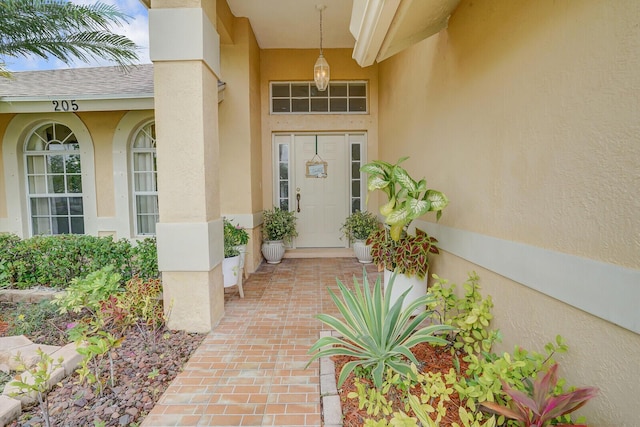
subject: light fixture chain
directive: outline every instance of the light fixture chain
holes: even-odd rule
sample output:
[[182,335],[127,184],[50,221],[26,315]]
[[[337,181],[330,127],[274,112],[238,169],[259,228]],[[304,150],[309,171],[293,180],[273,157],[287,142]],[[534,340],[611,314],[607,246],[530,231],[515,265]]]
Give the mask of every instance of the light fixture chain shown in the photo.
[[320,13],[320,54],[324,53],[323,52],[323,11],[321,8]]

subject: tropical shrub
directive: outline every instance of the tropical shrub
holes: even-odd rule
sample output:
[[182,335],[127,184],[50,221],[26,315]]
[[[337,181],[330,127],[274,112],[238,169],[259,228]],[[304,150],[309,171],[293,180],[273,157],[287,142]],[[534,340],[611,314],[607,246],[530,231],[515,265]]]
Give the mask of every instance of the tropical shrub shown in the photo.
[[403,310],[402,305],[409,290],[402,294],[391,306],[392,279],[383,294],[380,277],[372,289],[370,288],[365,270],[362,285],[354,278],[354,291],[349,290],[341,281],[337,281],[342,300],[329,288],[330,296],[343,317],[342,320],[328,314],[321,314],[316,317],[343,336],[339,337],[329,336],[320,338],[308,352],[315,352],[309,363],[321,357],[339,355],[350,356],[356,358],[343,366],[338,381],[339,388],[349,375],[358,367],[371,369],[370,375],[377,389],[382,387],[383,377],[388,368],[404,376],[413,376],[410,365],[402,360],[402,355],[415,364],[419,363],[409,349],[419,343],[426,342],[445,345],[447,341],[435,334],[450,331],[451,327],[447,325],[434,325],[418,328],[430,314],[429,310],[412,317],[412,313],[419,307],[423,307],[431,302],[431,296],[425,295],[415,300]]
[[406,231],[411,222],[430,211],[436,212],[436,219],[440,219],[443,209],[448,205],[449,200],[442,192],[427,188],[427,181],[423,178],[417,181],[411,177],[407,171],[399,165],[409,157],[402,157],[394,164],[379,160],[375,160],[362,166],[360,170],[369,175],[367,185],[368,191],[381,190],[386,196],[388,201],[380,207],[380,212],[385,218],[385,223],[390,226],[390,236],[395,241],[399,240],[403,231]]
[[298,235],[296,229],[296,218],[294,213],[290,211],[280,209],[279,207],[275,207],[272,209],[263,211],[263,227],[262,231],[264,240],[274,241],[275,240],[288,240]]
[[351,244],[356,240],[367,240],[370,234],[378,229],[378,225],[379,223],[377,217],[372,212],[366,211],[356,211],[347,217],[345,221],[341,226],[340,230]]
[[[510,389],[529,394],[532,387],[529,378],[540,377],[555,364],[554,354],[567,352],[568,346],[560,335],[544,346],[544,352],[528,351],[518,346],[510,353],[497,354],[493,352],[493,343],[501,341],[501,333],[490,328],[492,302],[490,297],[484,298],[480,293],[479,278],[473,271],[464,285],[464,293],[458,297],[455,285],[434,275],[436,282],[429,290],[433,300],[427,304],[431,320],[450,327],[442,337],[449,340],[455,368],[446,373],[430,373],[428,365],[420,372],[413,362],[410,367],[412,374],[399,377],[388,368],[381,386],[369,387],[363,381],[356,385],[356,391],[349,394],[348,398],[357,398],[360,409],[366,409],[372,419],[366,420],[365,425],[376,426],[438,426],[437,420],[444,418],[447,410],[443,403],[455,392],[461,401],[458,410],[461,424],[455,427],[515,426],[515,421],[509,421],[504,413],[489,415],[480,410],[480,406],[492,401],[499,407],[509,407],[512,397],[504,391]],[[565,380],[561,378],[550,382],[548,398],[571,393],[572,388],[567,388]],[[394,412],[388,400],[389,393],[396,396],[405,394],[403,411]],[[583,422],[580,418],[574,421],[568,413],[555,417],[552,423],[563,425]],[[387,417],[383,419],[375,419],[381,416]]]
[[449,280],[443,279],[434,274],[435,283],[428,289],[435,298],[429,307],[432,311],[432,319],[438,323],[450,325],[456,328],[449,334],[449,338],[452,343],[452,350],[456,351],[460,350],[469,355],[490,351],[494,342],[501,340],[499,331],[493,331],[489,329],[489,323],[493,317],[491,311],[493,304],[491,296],[483,299],[480,293],[479,277],[476,272],[471,272],[463,285],[464,293],[463,297],[458,297],[455,284],[449,284]]
[[108,265],[112,266],[121,276],[123,283],[135,275],[146,278],[158,278],[157,253],[155,239],[151,238],[139,242],[135,247],[126,239],[114,241],[112,237],[98,237],[86,235],[71,235],[37,236],[22,240],[14,235],[0,235],[0,285],[21,289],[26,289],[37,286],[43,286],[62,289],[66,288],[74,278],[81,278]]
[[243,228],[235,225],[224,217],[223,222],[224,248],[224,257],[227,258],[240,255],[240,253],[236,246],[247,245],[249,238],[247,231]]
[[84,278],[76,278],[72,280],[70,285],[64,293],[58,294],[52,302],[59,306],[59,312],[63,314],[70,312],[80,313],[83,309],[87,309],[94,315],[98,312],[101,307],[102,302],[117,292],[121,291],[120,281],[121,277],[119,273],[115,272],[113,266],[107,266],[97,271],[93,272]]
[[[511,397],[514,409],[491,402],[483,402],[482,406],[490,411],[518,421],[522,427],[544,427],[550,425],[553,420],[577,410],[598,394],[598,389],[594,387],[584,387],[560,394],[555,393],[558,380],[556,371],[559,365],[553,364],[545,374],[540,376],[534,381],[526,378],[527,388],[527,393],[514,389],[503,381],[503,391]],[[567,427],[574,424],[563,424],[553,424],[558,427]]]
[[[155,279],[160,277],[158,266],[157,243],[155,237],[148,237],[142,240],[139,240],[133,248],[132,273],[131,277],[135,276],[145,279]],[[129,279],[130,277],[125,277],[125,280]]]

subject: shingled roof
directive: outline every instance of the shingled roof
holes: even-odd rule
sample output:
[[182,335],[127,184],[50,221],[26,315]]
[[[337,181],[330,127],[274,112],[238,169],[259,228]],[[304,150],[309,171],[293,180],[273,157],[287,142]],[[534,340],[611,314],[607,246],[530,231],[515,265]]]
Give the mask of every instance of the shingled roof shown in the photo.
[[126,71],[117,66],[109,67],[80,68],[36,71],[14,72],[11,78],[0,78],[0,98],[40,98],[63,97],[86,98],[126,98],[140,96],[146,97],[153,96],[154,91],[153,80],[153,64],[144,64],[128,68]]

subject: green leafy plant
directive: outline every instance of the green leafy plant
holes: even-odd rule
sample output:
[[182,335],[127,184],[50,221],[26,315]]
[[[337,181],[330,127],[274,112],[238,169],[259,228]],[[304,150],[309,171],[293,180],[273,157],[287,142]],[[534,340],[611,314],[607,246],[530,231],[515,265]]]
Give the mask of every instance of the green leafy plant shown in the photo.
[[49,355],[39,348],[35,351],[38,357],[34,365],[28,367],[21,358],[19,354],[16,358],[19,364],[18,370],[25,372],[20,376],[20,380],[12,381],[9,385],[18,389],[18,393],[12,393],[12,396],[23,394],[31,395],[35,397],[42,413],[45,426],[50,427],[51,425],[49,413],[49,406],[47,397],[47,393],[51,385],[50,382],[52,373],[62,365],[63,359],[61,358],[56,361]]
[[112,388],[115,386],[115,376],[113,360],[111,350],[120,346],[124,338],[119,338],[108,332],[102,330],[98,330],[98,326],[94,324],[89,326],[83,324],[77,326],[70,331],[70,336],[77,344],[77,352],[83,356],[80,366],[76,371],[79,377],[79,384],[86,382],[94,386],[97,392],[101,395],[105,385],[103,378],[106,363],[108,362],[109,368],[108,380]]
[[340,230],[351,244],[356,240],[367,240],[370,234],[378,229],[379,222],[376,216],[372,212],[366,211],[356,211],[347,217],[345,221],[341,226]]
[[37,236],[22,240],[12,234],[0,234],[0,278],[11,288],[25,289],[37,286],[65,289],[74,278],[82,279],[91,273],[111,264],[116,272],[120,273],[123,283],[135,275],[145,278],[159,278],[157,263],[157,251],[155,238],[145,239],[137,243],[135,247],[126,239],[115,240],[111,237],[98,237],[86,235],[71,235]]
[[156,279],[160,277],[158,266],[157,246],[156,237],[148,237],[139,241],[133,248],[134,259],[132,276],[136,276],[145,279]]
[[413,376],[410,366],[401,359],[401,355],[417,365],[415,357],[409,349],[419,343],[426,342],[441,344],[447,344],[446,340],[435,335],[453,329],[446,325],[433,325],[420,328],[421,323],[431,314],[427,310],[412,317],[412,313],[419,307],[427,305],[431,300],[431,296],[426,295],[415,300],[403,310],[402,305],[408,292],[403,293],[391,306],[391,295],[394,278],[390,282],[383,293],[379,277],[372,290],[369,285],[365,269],[362,286],[354,276],[354,291],[349,290],[342,282],[337,281],[342,300],[330,289],[329,294],[342,316],[342,320],[327,314],[321,314],[315,317],[342,335],[342,337],[329,336],[320,338],[308,352],[315,352],[309,363],[321,357],[339,355],[351,356],[356,358],[343,366],[338,381],[339,388],[350,373],[357,367],[371,367],[371,375],[376,388],[382,387],[384,373],[389,368],[404,376]]
[[[483,402],[482,406],[493,412],[518,421],[522,427],[544,427],[550,425],[552,420],[575,411],[584,405],[591,399],[597,395],[598,389],[594,387],[583,387],[561,394],[554,394],[558,380],[557,375],[558,364],[554,364],[543,376],[539,376],[533,383],[527,378],[528,388],[527,393],[514,389],[503,381],[503,391],[512,398],[514,409],[491,402]],[[554,424],[558,426],[569,426],[575,424]]]
[[[464,294],[458,297],[455,284],[435,276],[436,282],[431,289],[433,301],[427,304],[432,320],[451,327],[446,336],[450,341],[454,367],[447,374],[429,373],[427,365],[422,373],[412,364],[412,374],[399,378],[387,374],[381,388],[372,390],[365,387],[362,381],[348,397],[358,399],[359,408],[366,408],[372,417],[375,412],[385,415],[395,410],[390,418],[379,420],[366,420],[365,425],[380,426],[402,425],[421,426],[438,426],[437,420],[445,417],[446,408],[441,404],[456,392],[461,400],[458,409],[460,421],[452,427],[488,427],[514,425],[503,414],[489,415],[479,410],[479,403],[495,401],[497,405],[507,407],[512,398],[503,392],[504,385],[526,393],[531,384],[528,378],[540,375],[556,362],[552,359],[556,353],[566,352],[568,348],[564,339],[560,336],[545,345],[543,353],[529,351],[517,346],[512,353],[497,354],[492,352],[493,343],[501,339],[499,331],[490,329],[492,301],[490,297],[484,298],[480,295],[479,277],[472,271],[464,285]],[[553,385],[552,396],[566,394],[566,381],[560,377]],[[390,396],[396,396],[395,400],[404,402],[404,408],[400,411],[387,405]],[[573,422],[569,414],[565,414],[554,419],[552,423],[568,425]],[[415,417],[406,416],[412,410]],[[397,398],[404,394],[407,398]],[[582,422],[579,417],[575,423]]]
[[224,257],[227,258],[240,255],[240,253],[236,246],[247,245],[249,238],[247,231],[243,228],[235,225],[230,221],[225,218],[223,220],[224,244]]
[[162,296],[162,282],[158,279],[143,280],[139,278],[133,278],[127,284],[124,292],[120,294],[121,304],[127,314],[128,323],[135,325],[143,336],[152,351],[156,350],[159,337],[164,328],[168,315],[165,314]]
[[109,265],[91,273],[85,278],[80,279],[76,278],[72,280],[70,285],[65,293],[57,295],[52,302],[59,306],[59,313],[64,314],[70,311],[79,313],[85,308],[91,311],[95,315],[100,308],[102,301],[106,300],[114,293],[121,291],[120,282],[121,277],[119,273],[114,272],[114,267]]
[[379,160],[373,161],[362,166],[360,170],[368,174],[368,191],[381,190],[387,197],[388,201],[380,208],[380,212],[385,218],[385,223],[390,225],[390,236],[395,242],[400,239],[402,231],[406,229],[412,221],[430,211],[435,211],[437,220],[441,217],[442,211],[449,202],[446,196],[440,191],[428,189],[425,178],[418,181],[414,180],[400,164],[409,158],[403,157],[393,164]]
[[499,332],[490,330],[489,324],[493,317],[491,311],[493,304],[491,296],[483,299],[480,293],[479,277],[476,272],[470,272],[467,280],[463,285],[465,295],[458,297],[455,284],[449,284],[448,280],[442,279],[434,274],[435,283],[431,286],[429,291],[435,298],[434,303],[429,307],[432,311],[432,318],[440,323],[450,325],[456,328],[449,336],[455,350],[461,350],[468,354],[477,354],[490,351],[494,342],[501,340]]
[[263,235],[263,239],[271,241],[276,240],[288,240],[298,235],[296,229],[296,218],[294,213],[290,211],[280,209],[278,206],[271,209],[263,211],[263,227],[262,231]]
[[409,276],[416,276],[422,280],[428,273],[430,262],[430,255],[440,254],[436,245],[437,240],[421,230],[415,229],[415,235],[406,235],[398,241],[391,239],[389,235],[389,230],[385,228],[372,233],[367,240],[367,244],[371,246],[371,255],[375,264],[390,271]]
[[429,266],[429,255],[434,255],[438,253],[437,240],[417,228],[413,236],[408,233],[410,222],[431,211],[436,212],[436,219],[440,218],[443,210],[449,203],[448,199],[442,192],[427,188],[427,184],[424,178],[417,181],[412,178],[405,169],[399,165],[409,157],[402,157],[394,164],[378,160],[363,165],[360,170],[368,174],[368,192],[380,190],[387,196],[387,202],[380,207],[380,212],[384,217],[385,229],[372,233],[366,243],[372,246],[371,253],[374,263],[388,270],[409,276],[415,275],[423,279],[427,274]]
[[376,416],[380,413],[386,415],[390,415],[393,407],[386,397],[392,384],[386,380],[380,388],[370,388],[356,377],[354,384],[356,391],[348,393],[347,398],[359,398],[359,409],[365,409],[367,414],[370,415]]

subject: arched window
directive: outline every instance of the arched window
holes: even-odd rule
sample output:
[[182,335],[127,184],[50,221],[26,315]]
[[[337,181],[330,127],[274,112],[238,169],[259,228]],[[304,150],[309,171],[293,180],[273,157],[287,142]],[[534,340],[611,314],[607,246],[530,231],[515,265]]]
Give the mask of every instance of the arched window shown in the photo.
[[135,235],[155,235],[156,223],[159,217],[158,210],[157,176],[156,155],[156,146],[155,123],[151,122],[144,126],[138,131],[133,139],[131,149],[132,157],[131,161],[133,172],[132,182],[133,186],[135,229]]
[[59,123],[49,123],[36,128],[27,138],[24,151],[28,192],[28,202],[31,224],[31,231],[32,235],[47,234],[84,234],[85,230],[82,187],[80,152],[80,146],[72,130],[66,126]]

